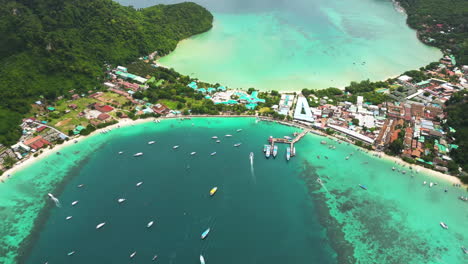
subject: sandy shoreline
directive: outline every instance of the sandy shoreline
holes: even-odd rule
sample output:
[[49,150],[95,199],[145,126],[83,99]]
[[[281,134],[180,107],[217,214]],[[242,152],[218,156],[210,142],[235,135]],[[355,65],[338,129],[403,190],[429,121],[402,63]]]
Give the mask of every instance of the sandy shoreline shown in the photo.
[[[0,176],[0,181],[4,182],[15,173],[50,155],[59,151],[63,148],[71,145],[80,140],[93,136],[106,130],[120,128],[144,123],[153,122],[159,119],[196,118],[231,118],[248,117],[255,118],[255,116],[241,115],[233,115],[229,116],[217,115],[201,115],[199,116],[183,116],[152,118],[134,120],[128,119],[120,119],[117,123],[107,127],[99,129],[86,136],[82,136],[74,137],[60,145],[57,145],[51,149],[48,148],[43,150],[43,152],[36,157],[31,157],[10,169],[4,172],[2,176]],[[381,152],[371,151],[368,153],[372,155],[374,154],[378,155],[387,160],[400,165],[411,167],[415,170],[429,175],[441,180],[454,184],[460,184],[465,187],[468,187],[468,185],[463,184],[458,177],[452,176],[417,165],[408,163],[397,157],[390,156]],[[309,129],[298,123],[285,121],[280,121],[262,117],[262,120],[295,127],[302,129]],[[329,135],[326,135],[319,131],[312,129],[315,135],[322,136],[338,140],[343,140],[340,138]]]

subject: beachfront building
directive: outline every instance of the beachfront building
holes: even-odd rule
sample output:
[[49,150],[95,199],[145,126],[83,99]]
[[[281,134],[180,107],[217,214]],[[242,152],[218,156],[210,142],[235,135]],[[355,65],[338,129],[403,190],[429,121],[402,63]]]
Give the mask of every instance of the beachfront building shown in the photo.
[[298,96],[296,107],[294,113],[294,119],[297,120],[301,121],[310,122],[310,123],[314,122],[314,118],[311,110],[308,103],[307,98],[301,95],[302,96]]
[[294,94],[282,94],[281,97],[280,102],[278,106],[278,113],[284,115],[288,115],[291,108],[292,108],[295,96]]
[[240,103],[245,104],[246,108],[252,110],[256,108],[259,103],[265,103],[265,99],[258,98],[258,93],[259,92],[255,91],[250,95],[243,91],[229,90],[217,92],[210,97],[214,104],[218,104],[235,105]]

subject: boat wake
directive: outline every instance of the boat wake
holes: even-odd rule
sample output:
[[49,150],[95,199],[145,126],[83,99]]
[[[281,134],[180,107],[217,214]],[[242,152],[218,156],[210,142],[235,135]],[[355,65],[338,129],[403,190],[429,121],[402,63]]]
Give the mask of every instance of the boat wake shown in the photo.
[[57,207],[61,207],[61,205],[59,199],[54,196],[53,194],[49,193],[48,194],[48,195],[53,202],[54,202]]
[[323,187],[326,192],[330,194],[330,193],[327,189],[325,185],[319,176],[316,181],[318,183]]
[[255,153],[251,152],[249,157],[250,161],[250,169],[253,182],[256,183],[256,179],[253,165],[254,163],[254,154]]

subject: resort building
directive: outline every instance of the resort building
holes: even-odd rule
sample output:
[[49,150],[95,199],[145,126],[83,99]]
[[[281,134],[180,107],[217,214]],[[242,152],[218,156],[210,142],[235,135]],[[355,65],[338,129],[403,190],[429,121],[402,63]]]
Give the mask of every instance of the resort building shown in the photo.
[[296,107],[294,113],[294,119],[311,123],[314,122],[314,118],[306,98],[303,96],[299,96],[297,100]]

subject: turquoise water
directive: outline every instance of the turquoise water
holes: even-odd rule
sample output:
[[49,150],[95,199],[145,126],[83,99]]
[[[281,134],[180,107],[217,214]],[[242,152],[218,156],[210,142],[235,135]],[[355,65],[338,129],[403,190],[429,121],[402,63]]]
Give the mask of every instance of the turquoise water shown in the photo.
[[[270,0],[198,0],[196,2],[208,8],[214,15],[214,26],[210,31],[182,41],[173,53],[160,59],[160,63],[181,72],[211,83],[221,83],[231,88],[246,88],[253,87],[263,90],[299,90],[306,88],[344,87],[351,81],[358,81],[366,79],[381,80],[398,75],[407,70],[416,69],[440,58],[442,53],[436,49],[424,45],[416,38],[416,33],[406,25],[406,16],[396,11],[390,0],[292,0],[286,1]],[[124,4],[130,4],[137,7],[143,7],[159,3],[174,3],[180,0],[120,0]]]
[[[198,263],[198,255],[203,254],[209,263],[466,263],[467,256],[462,253],[460,246],[468,246],[467,205],[456,198],[460,195],[467,195],[465,191],[421,173],[402,174],[391,170],[392,163],[378,159],[351,146],[326,140],[338,147],[335,151],[320,143],[322,137],[307,135],[296,145],[298,156],[287,162],[284,157],[285,147],[281,145],[277,159],[265,159],[261,150],[268,137],[290,135],[298,129],[267,122],[256,123],[254,118],[230,119],[226,118],[200,119],[189,120],[166,120],[158,124],[152,123],[117,129],[107,134],[90,137],[22,170],[0,187],[0,207],[1,263],[14,263],[13,258],[19,253],[21,263],[128,263],[130,253],[137,251],[133,263],[149,263],[156,253],[160,263]],[[47,196],[51,191],[61,200],[62,208],[54,207]],[[208,226],[212,229],[206,240],[200,241],[200,235]],[[440,183],[432,188],[421,185],[424,180]],[[208,192],[214,185],[219,187],[217,194],[210,198]],[[255,152],[253,172],[250,167],[249,154]],[[440,220],[450,225],[448,231],[439,227]],[[148,221],[156,221],[152,229],[145,228]],[[215,134],[223,141],[218,144],[211,139]],[[107,222],[101,230],[94,229],[100,222]],[[145,152],[144,156],[137,158],[131,156],[137,152]],[[370,190],[361,190],[357,184],[365,184]],[[317,183],[318,176],[323,180],[324,187]],[[116,203],[119,198],[128,199],[122,204]],[[243,143],[238,149],[232,146],[237,142]],[[80,201],[74,208],[70,203],[76,200]],[[67,257],[69,251],[76,251],[75,255]],[[146,143],[152,140],[157,141],[153,146]],[[224,134],[233,134],[232,138],[225,138]],[[198,152],[195,156],[189,156],[192,151]],[[181,145],[177,150],[171,148],[175,145]],[[140,188],[134,185],[142,180]],[[74,217],[70,220],[64,220],[69,215]]]

